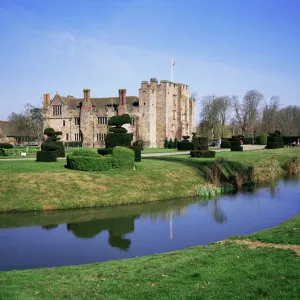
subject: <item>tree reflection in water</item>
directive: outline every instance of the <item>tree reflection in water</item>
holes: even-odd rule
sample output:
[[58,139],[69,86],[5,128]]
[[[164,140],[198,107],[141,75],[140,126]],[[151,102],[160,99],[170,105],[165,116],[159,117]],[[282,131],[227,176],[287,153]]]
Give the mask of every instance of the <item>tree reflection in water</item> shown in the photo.
[[67,230],[72,232],[76,237],[85,239],[88,238],[93,238],[99,234],[103,231],[108,231],[109,235],[108,242],[111,247],[115,247],[124,250],[128,250],[131,245],[131,240],[123,237],[125,235],[129,233],[134,232],[134,222],[136,215],[131,217],[126,217],[114,219],[108,219],[96,220],[79,223],[67,223]]

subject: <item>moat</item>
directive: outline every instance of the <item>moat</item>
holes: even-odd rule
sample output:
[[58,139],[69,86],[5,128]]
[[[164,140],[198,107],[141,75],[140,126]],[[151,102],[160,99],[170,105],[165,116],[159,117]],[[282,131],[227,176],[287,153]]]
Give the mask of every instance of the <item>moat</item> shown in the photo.
[[244,235],[275,226],[284,221],[300,213],[300,178],[296,179],[282,180],[268,187],[263,187],[253,192],[240,192],[234,195],[228,195],[206,201],[202,200],[187,199],[108,208],[32,213],[0,214],[0,270],[5,271],[9,270],[74,265],[142,256],[171,251],[198,245],[206,245],[236,235]]

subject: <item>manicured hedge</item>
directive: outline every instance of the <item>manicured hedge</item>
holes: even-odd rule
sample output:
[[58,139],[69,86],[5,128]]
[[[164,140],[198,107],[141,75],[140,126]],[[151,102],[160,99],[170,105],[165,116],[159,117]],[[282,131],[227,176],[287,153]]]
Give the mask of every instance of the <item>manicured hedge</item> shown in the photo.
[[134,165],[134,163],[135,155],[133,150],[128,148],[117,146],[113,149],[113,153],[112,155],[116,163],[116,168],[128,169],[132,169]]
[[255,144],[262,145],[267,145],[267,138],[268,138],[267,134],[263,133],[263,134],[256,136],[254,140],[255,142]]
[[127,129],[123,127],[110,127],[108,131],[114,133],[127,133]]
[[275,131],[275,132],[269,135],[267,141],[267,149],[271,149],[284,148],[284,144],[283,139],[279,131]]
[[192,147],[194,147],[192,142],[186,141],[181,141],[183,142],[178,142],[177,144],[177,148],[179,151],[188,150],[193,150],[194,148]]
[[64,142],[65,147],[82,147],[82,142]]
[[75,150],[71,153],[73,156],[77,156],[94,157],[99,157],[99,155],[94,151],[90,149],[86,149],[82,148],[84,149],[79,149]]
[[248,145],[250,145],[254,143],[254,138],[252,137],[245,137],[242,139],[243,143],[243,144]]
[[57,153],[57,157],[65,157],[65,149],[63,143],[64,142],[58,141],[56,143],[57,147],[58,147],[56,151]]
[[39,162],[56,162],[57,160],[57,152],[55,151],[38,151],[36,157],[36,161]]
[[131,142],[133,138],[133,134],[131,133],[108,133],[106,136],[105,140],[105,144],[106,148],[113,148],[116,146],[122,146],[126,147],[127,146],[131,146]]
[[114,158],[110,156],[101,156],[96,153],[97,157],[93,156],[79,156],[71,154],[67,154],[67,167],[74,170],[91,171],[105,171],[113,169],[114,163]]
[[0,149],[9,149],[13,148],[13,145],[9,143],[0,143]]
[[208,138],[206,137],[193,136],[193,141],[192,139],[193,146],[193,150],[198,150],[207,151],[208,149]]
[[99,149],[98,150],[98,154],[103,155],[108,155],[113,153],[113,148],[101,148]]
[[231,143],[231,151],[243,151],[243,148],[240,143],[240,140],[232,140]]
[[300,136],[282,136],[282,138],[285,146],[286,145],[291,144],[291,143],[296,142],[297,142],[300,137]]
[[221,148],[231,148],[231,141],[227,140],[222,140],[221,144]]
[[205,150],[194,150],[190,151],[191,158],[192,157],[198,157],[207,158],[211,158],[215,157],[216,152],[215,151]]

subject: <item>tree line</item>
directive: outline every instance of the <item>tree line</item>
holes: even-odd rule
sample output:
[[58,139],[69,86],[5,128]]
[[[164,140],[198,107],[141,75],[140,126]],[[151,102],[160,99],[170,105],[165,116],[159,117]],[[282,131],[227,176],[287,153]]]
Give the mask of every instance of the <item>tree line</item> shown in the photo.
[[[217,96],[213,94],[203,97],[200,101],[200,121],[197,127],[198,134],[207,136],[211,139],[216,139],[228,137],[234,135],[253,136],[264,133],[270,133],[279,130],[283,135],[290,136],[296,136],[300,135],[300,106],[290,105],[280,109],[280,98],[273,95],[269,101],[266,100],[263,94],[256,90],[248,90],[241,100],[236,95],[228,96]],[[196,98],[195,93],[192,97]]]

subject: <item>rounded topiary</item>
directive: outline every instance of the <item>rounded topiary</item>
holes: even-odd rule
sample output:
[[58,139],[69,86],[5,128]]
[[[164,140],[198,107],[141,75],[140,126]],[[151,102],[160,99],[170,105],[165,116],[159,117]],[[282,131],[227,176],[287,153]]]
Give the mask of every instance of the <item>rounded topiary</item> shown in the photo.
[[129,124],[131,123],[132,119],[128,114],[124,114],[120,116],[114,116],[109,119],[108,124],[109,126],[113,126],[120,127],[123,125],[128,123]]
[[14,146],[12,144],[8,143],[0,143],[0,156],[5,156],[5,150],[3,149],[12,149]]
[[126,128],[122,127],[110,127],[108,131],[114,133],[126,133],[128,132]]

